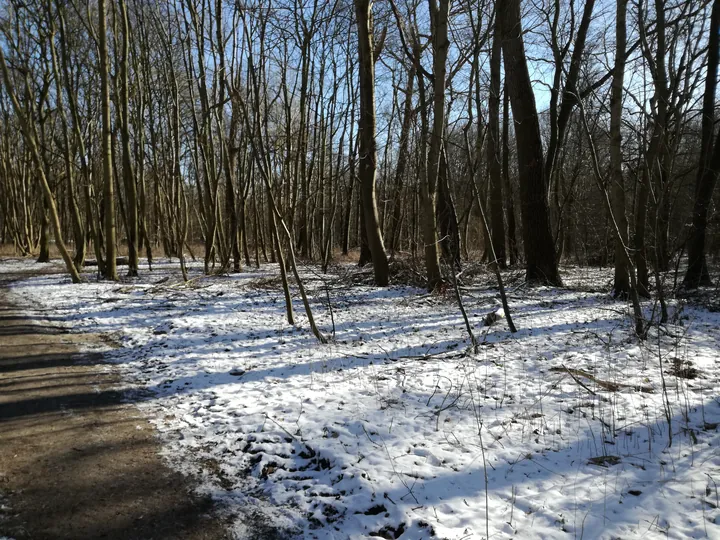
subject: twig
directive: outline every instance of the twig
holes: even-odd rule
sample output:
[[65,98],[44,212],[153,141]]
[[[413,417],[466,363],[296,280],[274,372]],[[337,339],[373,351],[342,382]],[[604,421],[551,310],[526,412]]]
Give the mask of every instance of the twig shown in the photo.
[[581,381],[574,375],[572,371],[563,365],[564,366],[562,366],[566,373],[568,373],[575,382],[590,393],[593,397],[597,395],[594,391],[589,388]]
[[490,539],[489,530],[489,495],[487,466],[484,445],[482,435],[482,429],[483,425],[481,422],[479,430],[479,437],[481,449],[483,464],[484,477],[485,483],[485,503],[486,517],[485,521],[486,529],[486,538]]

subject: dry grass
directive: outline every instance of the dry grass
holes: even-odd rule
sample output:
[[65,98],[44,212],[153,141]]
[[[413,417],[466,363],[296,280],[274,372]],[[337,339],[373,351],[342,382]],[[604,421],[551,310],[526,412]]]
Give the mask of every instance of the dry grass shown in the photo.
[[16,250],[14,244],[0,244],[0,257],[21,257],[20,252]]

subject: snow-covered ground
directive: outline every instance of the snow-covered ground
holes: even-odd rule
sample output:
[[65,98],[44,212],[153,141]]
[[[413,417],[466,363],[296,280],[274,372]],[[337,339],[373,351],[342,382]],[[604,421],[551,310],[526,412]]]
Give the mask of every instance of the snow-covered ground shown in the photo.
[[[237,516],[237,537],[247,533],[244,523],[263,521],[306,538],[487,538],[720,538],[720,314],[672,302],[670,323],[643,342],[634,337],[627,306],[608,297],[609,272],[584,269],[566,270],[566,289],[509,287],[517,334],[510,334],[503,320],[490,328],[482,327],[483,316],[497,307],[497,290],[478,284],[463,288],[465,304],[482,346],[479,354],[470,354],[466,330],[453,295],[433,295],[407,287],[378,288],[351,284],[354,268],[339,267],[326,277],[310,266],[304,271],[319,327],[335,339],[323,346],[310,334],[299,298],[295,298],[296,328],[287,324],[277,268],[271,265],[232,276],[204,277],[194,265],[190,284],[181,283],[176,264],[164,263],[137,279],[120,283],[94,282],[74,286],[62,275],[36,276],[13,285],[14,296],[44,305],[74,330],[107,333],[123,346],[109,354],[130,381],[154,391],[142,403],[164,438],[167,456],[175,466],[204,478],[202,487]],[[0,273],[10,265],[31,269],[33,264],[1,263]]]

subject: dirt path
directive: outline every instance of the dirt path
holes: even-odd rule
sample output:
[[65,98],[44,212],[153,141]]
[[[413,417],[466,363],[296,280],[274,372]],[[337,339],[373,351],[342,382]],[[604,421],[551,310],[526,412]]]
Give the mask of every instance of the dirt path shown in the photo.
[[119,376],[103,359],[101,353],[81,353],[79,348],[100,343],[101,335],[68,333],[53,323],[47,315],[11,304],[4,284],[0,282],[0,538],[71,540],[91,539],[144,540],[196,539],[213,540],[228,538],[222,518],[211,516],[212,502],[190,496],[190,481],[163,463],[153,428],[121,390]]

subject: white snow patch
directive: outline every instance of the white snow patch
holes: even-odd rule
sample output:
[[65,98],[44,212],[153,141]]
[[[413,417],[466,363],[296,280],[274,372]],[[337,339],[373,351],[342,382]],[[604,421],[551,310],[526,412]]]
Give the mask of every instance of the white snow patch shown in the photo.
[[[260,515],[304,538],[362,538],[372,535],[407,538],[498,538],[720,538],[718,486],[720,479],[720,315],[672,302],[671,323],[642,343],[633,336],[627,306],[581,285],[603,286],[612,276],[604,271],[575,270],[563,277],[570,288],[511,289],[510,304],[519,332],[510,335],[503,320],[487,329],[482,317],[497,306],[496,291],[479,286],[463,290],[466,307],[483,345],[480,355],[469,354],[466,329],[451,295],[442,299],[412,288],[353,286],[307,267],[308,286],[319,325],[330,335],[333,325],[325,297],[330,296],[335,333],[332,343],[321,346],[309,332],[300,301],[295,302],[297,328],[286,324],[282,292],[276,285],[277,268],[271,265],[232,276],[203,277],[197,264],[190,267],[194,281],[183,286],[173,265],[165,263],[127,283],[95,282],[73,286],[64,276],[37,276],[15,285],[13,293],[50,307],[75,330],[107,333],[124,346],[109,354],[128,379],[154,392],[140,404],[152,417],[165,442],[167,458],[178,468],[203,477],[203,489],[236,513],[238,538],[249,533],[245,525]],[[697,379],[675,376],[688,366],[698,370]]]

